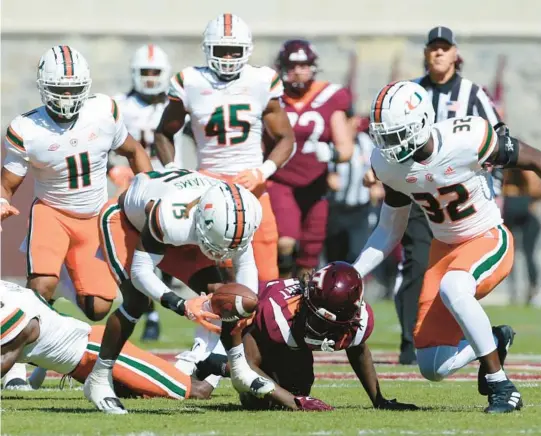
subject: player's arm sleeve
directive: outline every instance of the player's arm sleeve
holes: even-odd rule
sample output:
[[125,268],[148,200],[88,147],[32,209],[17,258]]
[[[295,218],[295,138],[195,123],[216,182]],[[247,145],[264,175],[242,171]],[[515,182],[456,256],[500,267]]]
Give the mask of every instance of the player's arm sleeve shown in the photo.
[[474,111],[473,115],[477,115],[489,122],[491,126],[495,126],[502,121],[501,120],[492,101],[480,86],[475,98],[473,107]]
[[407,226],[411,205],[411,200],[407,196],[392,189],[384,184],[385,194],[385,200],[382,205],[380,212],[379,221],[376,227],[370,236],[361,253],[353,265],[359,272],[362,278],[367,275],[384,260],[400,241],[403,236]]
[[122,146],[126,140],[128,136],[128,131],[124,122],[122,114],[118,106],[118,103],[113,99],[111,99],[111,113],[114,123],[114,132],[113,141],[111,149],[115,150]]
[[247,249],[236,255],[232,260],[235,273],[235,281],[250,288],[254,293],[258,294],[259,289],[258,274],[257,266],[256,265],[252,245],[253,244],[249,243]]
[[24,177],[28,171],[29,159],[24,145],[24,141],[21,134],[18,133],[16,127],[18,126],[15,119],[7,129],[4,142],[6,153],[3,167],[17,176]]
[[188,109],[188,103],[187,94],[185,90],[184,84],[184,80],[185,72],[181,71],[173,76],[170,80],[169,87],[167,93],[168,99],[175,101],[181,101],[184,105],[187,111]]
[[0,341],[0,345],[3,346],[7,344],[17,337],[24,329],[33,317],[27,313],[17,305],[7,303],[3,300],[0,310],[1,330]]

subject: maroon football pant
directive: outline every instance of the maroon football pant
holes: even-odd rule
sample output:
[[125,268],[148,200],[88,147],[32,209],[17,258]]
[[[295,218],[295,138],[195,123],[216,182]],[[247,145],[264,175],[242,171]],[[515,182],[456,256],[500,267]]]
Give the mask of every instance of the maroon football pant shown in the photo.
[[279,237],[290,237],[299,242],[299,252],[296,259],[297,266],[305,268],[316,268],[319,263],[319,257],[323,249],[323,245],[325,240],[328,214],[328,202],[325,197],[326,185],[322,187],[320,182],[301,188],[296,188],[273,181],[269,183],[267,189],[270,196],[272,208],[276,218]]

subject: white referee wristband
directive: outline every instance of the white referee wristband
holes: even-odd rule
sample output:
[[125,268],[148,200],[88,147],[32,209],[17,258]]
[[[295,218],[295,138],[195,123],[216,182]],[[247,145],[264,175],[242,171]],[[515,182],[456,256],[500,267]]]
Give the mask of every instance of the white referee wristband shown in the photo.
[[3,198],[0,198],[0,204],[5,204],[10,205],[10,203],[7,199]]
[[275,162],[269,159],[268,159],[258,168],[261,172],[262,174],[264,179],[266,180],[277,171],[277,166]]

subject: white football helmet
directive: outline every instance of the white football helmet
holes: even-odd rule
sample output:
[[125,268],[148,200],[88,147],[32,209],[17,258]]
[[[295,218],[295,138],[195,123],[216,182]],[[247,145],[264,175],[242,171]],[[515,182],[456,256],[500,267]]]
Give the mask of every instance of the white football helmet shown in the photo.
[[408,159],[420,148],[426,144],[430,137],[435,118],[432,102],[424,88],[415,82],[399,81],[387,85],[378,92],[371,107],[369,132],[371,137],[386,159],[391,162],[402,162]]
[[[246,23],[239,17],[229,13],[221,15],[209,22],[204,32],[202,48],[206,55],[209,68],[219,75],[228,78],[238,75],[247,63],[252,52],[253,48],[251,31]],[[235,48],[238,52],[236,57],[232,57],[224,58],[225,53],[224,48],[230,49]]]
[[[139,93],[145,95],[157,95],[167,91],[168,86],[171,75],[171,66],[167,54],[159,46],[152,44],[148,44],[140,47],[135,51],[130,64],[132,76],[133,88]],[[147,70],[156,70],[160,73],[156,75],[149,75]]]
[[262,215],[262,208],[259,201],[250,191],[236,184],[224,182],[219,182],[204,193],[197,206],[194,215],[198,244],[203,253],[212,260],[221,261],[230,258],[239,251],[245,250],[250,243],[254,233],[261,223]]
[[70,46],[62,45],[50,49],[40,58],[37,74],[37,84],[43,104],[52,112],[62,117],[70,119],[78,113],[89,96],[91,83],[89,66],[85,58],[76,50]]

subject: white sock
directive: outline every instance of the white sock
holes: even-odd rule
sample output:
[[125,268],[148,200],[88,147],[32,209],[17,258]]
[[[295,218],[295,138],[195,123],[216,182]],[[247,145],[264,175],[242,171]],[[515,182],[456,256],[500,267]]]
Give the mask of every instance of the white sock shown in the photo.
[[15,363],[9,371],[5,374],[4,379],[4,386],[10,381],[14,379],[21,379],[25,381],[26,381],[26,365],[22,363]]
[[216,375],[212,374],[208,376],[203,380],[205,381],[215,388],[217,387],[222,377],[218,375]]
[[232,374],[246,369],[250,369],[244,353],[244,347],[242,343],[232,348],[227,352],[228,358],[230,365],[230,370]]
[[485,375],[487,382],[499,382],[507,380],[507,377],[503,369],[501,369],[495,373]]
[[159,313],[156,311],[151,311],[147,316],[148,321],[155,322],[159,322]]
[[113,367],[116,361],[114,360],[101,359],[99,356],[93,368],[91,373],[94,377],[101,378],[108,378],[112,373]]
[[477,285],[473,276],[467,272],[463,271],[449,271],[444,276],[440,284],[440,295],[444,304],[451,313],[461,328],[466,338],[473,349],[477,357],[481,357],[491,353],[496,349],[496,344],[493,337],[491,324],[489,319],[479,302],[474,297]]

